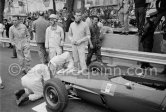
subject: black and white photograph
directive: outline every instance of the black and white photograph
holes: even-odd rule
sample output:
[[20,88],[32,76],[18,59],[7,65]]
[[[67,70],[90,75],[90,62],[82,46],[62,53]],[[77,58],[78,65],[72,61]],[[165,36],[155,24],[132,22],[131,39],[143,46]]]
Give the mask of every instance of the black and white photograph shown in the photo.
[[166,0],[0,0],[0,112],[166,112]]

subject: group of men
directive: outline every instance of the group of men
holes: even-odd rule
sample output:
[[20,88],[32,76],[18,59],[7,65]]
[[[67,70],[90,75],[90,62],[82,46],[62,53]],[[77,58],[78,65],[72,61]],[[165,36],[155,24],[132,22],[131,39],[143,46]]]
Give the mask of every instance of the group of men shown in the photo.
[[[100,52],[102,40],[103,34],[102,36],[101,30],[98,25],[99,19],[97,16],[92,16],[92,25],[90,26],[85,22],[82,21],[82,13],[80,10],[75,12],[75,21],[71,24],[69,28],[68,37],[71,42],[72,48],[72,55],[68,52],[63,53],[62,48],[64,44],[64,32],[62,28],[57,24],[58,16],[54,14],[50,14],[50,20],[49,22],[44,19],[41,12],[38,20],[34,21],[32,26],[33,30],[36,34],[36,40],[41,63],[30,69],[30,63],[31,59],[30,52],[30,43],[29,45],[30,36],[26,27],[22,24],[18,22],[19,18],[18,16],[13,16],[13,25],[9,31],[9,36],[11,39],[11,43],[16,46],[18,57],[21,63],[22,70],[26,75],[21,78],[22,86],[25,88],[20,90],[15,93],[16,97],[16,102],[18,106],[27,101],[33,101],[43,97],[43,86],[45,81],[51,78],[55,75],[57,71],[65,67],[66,65],[66,71],[77,68],[79,74],[87,71],[87,67],[91,62],[92,54],[96,52],[97,60],[101,62],[102,61],[101,56],[101,50]],[[86,60],[85,56],[85,48],[88,44],[88,50],[89,52]],[[49,54],[49,58],[48,60],[47,54]]]

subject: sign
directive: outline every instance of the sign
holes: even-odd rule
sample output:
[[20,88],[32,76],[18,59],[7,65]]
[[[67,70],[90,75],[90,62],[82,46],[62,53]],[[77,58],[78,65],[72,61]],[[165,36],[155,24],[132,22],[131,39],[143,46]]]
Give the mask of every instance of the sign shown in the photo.
[[45,7],[49,7],[50,1],[51,0],[43,0],[43,3]]

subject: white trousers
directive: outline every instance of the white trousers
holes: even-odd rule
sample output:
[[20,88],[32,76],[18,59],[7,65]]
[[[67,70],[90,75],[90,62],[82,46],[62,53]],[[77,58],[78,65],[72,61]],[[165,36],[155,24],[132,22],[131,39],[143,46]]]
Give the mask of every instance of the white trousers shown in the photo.
[[49,48],[49,59],[51,60],[54,56],[62,54],[62,48],[58,46],[54,48]]
[[72,45],[72,50],[74,61],[75,63],[79,63],[81,67],[81,70],[87,69],[87,67],[85,59],[85,48],[86,44],[82,43],[84,44],[78,45],[80,46]]

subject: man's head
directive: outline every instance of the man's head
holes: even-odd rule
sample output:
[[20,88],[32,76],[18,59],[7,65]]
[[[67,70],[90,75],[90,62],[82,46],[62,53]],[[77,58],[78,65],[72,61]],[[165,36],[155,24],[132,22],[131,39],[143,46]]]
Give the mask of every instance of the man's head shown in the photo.
[[20,17],[18,16],[13,16],[12,19],[13,25],[16,26],[20,23]]
[[6,24],[7,24],[7,19],[3,19],[3,23]]
[[75,21],[78,25],[80,23],[82,18],[82,14],[80,10],[79,10],[75,12]]
[[58,15],[52,14],[49,16],[50,23],[52,27],[53,26],[57,24],[59,18]]
[[92,16],[92,23],[93,25],[97,25],[99,21],[99,17],[97,16]]

